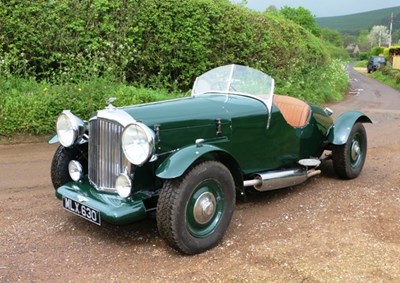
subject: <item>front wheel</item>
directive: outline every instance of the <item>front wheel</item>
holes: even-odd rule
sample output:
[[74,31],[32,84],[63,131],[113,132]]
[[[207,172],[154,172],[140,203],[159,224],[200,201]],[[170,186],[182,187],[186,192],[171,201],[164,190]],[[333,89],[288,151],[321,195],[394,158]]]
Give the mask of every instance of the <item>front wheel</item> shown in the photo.
[[160,235],[170,246],[183,253],[188,254],[197,254],[209,249],[216,245],[222,238],[230,222],[234,210],[235,202],[235,188],[233,178],[230,172],[225,166],[218,162],[212,161],[205,161],[193,167],[183,176],[177,179],[171,180],[166,180],[159,197],[157,208],[157,224]]
[[68,169],[68,165],[71,160],[76,160],[80,162],[83,166],[86,173],[87,171],[87,153],[88,147],[87,143],[81,145],[77,145],[73,147],[67,148],[61,145],[57,149],[53,157],[51,165],[51,178],[54,188],[54,190],[72,180],[69,174]]
[[367,150],[367,137],[366,132],[364,126],[360,123],[356,123],[353,127],[346,143],[342,145],[335,145],[332,150],[333,156],[333,165],[334,169],[338,176],[344,179],[352,179],[357,177],[360,173],[363,167],[366,158]]

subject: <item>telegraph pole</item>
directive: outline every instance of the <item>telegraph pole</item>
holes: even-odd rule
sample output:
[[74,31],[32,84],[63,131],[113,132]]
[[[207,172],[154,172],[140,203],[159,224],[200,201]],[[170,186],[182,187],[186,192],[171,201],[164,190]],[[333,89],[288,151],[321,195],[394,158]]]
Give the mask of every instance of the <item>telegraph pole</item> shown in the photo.
[[392,37],[393,21],[393,13],[392,11],[391,18],[391,19],[389,31],[389,48],[392,44]]

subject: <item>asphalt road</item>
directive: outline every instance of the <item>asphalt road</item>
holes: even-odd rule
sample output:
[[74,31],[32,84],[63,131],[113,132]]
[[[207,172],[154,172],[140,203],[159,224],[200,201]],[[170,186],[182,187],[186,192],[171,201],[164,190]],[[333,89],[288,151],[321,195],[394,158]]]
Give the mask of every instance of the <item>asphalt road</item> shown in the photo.
[[330,105],[336,116],[347,110],[361,110],[373,120],[374,125],[366,125],[368,137],[368,156],[363,172],[356,180],[341,181],[333,174],[330,162],[323,165],[323,174],[297,187],[264,193],[238,203],[229,229],[219,246],[202,254],[194,256],[183,256],[168,247],[158,235],[155,222],[151,219],[135,224],[122,227],[108,225],[96,226],[63,210],[60,202],[55,198],[49,175],[49,166],[56,146],[43,143],[30,143],[0,146],[0,282],[228,282],[400,282],[400,177],[400,93],[350,69],[351,91],[344,101]]

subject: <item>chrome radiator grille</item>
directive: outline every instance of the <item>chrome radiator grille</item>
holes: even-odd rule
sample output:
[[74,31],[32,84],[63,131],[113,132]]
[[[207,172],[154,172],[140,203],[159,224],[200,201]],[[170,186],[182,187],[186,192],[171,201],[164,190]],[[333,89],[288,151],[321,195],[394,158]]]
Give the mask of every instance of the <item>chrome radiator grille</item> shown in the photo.
[[125,157],[121,147],[121,139],[123,128],[120,124],[110,120],[98,118],[90,121],[89,126],[89,161],[88,176],[90,181],[98,190],[116,192],[115,187],[115,181],[118,175],[130,169],[130,164]]

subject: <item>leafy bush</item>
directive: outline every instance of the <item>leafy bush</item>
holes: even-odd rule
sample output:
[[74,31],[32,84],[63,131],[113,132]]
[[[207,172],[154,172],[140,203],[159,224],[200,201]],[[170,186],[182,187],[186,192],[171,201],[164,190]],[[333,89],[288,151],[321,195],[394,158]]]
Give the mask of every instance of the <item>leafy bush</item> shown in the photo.
[[[63,109],[71,109],[75,114],[84,119],[88,119],[93,112],[106,106],[105,100],[110,97],[118,98],[113,104],[119,106],[144,103],[185,96],[186,94],[177,92],[171,93],[165,90],[154,90],[130,86],[120,83],[113,83],[104,79],[96,79],[89,82],[76,83],[66,83],[62,85],[52,84],[44,81],[38,82],[32,79],[11,78],[0,77],[0,135],[9,136],[16,133],[47,134],[54,132],[56,118]],[[319,103],[340,99],[347,86],[348,79],[344,70],[344,64],[338,60],[333,60],[330,64],[320,65],[308,70],[304,76],[300,75],[296,78],[291,78],[277,84],[276,93],[285,94],[305,99],[312,102]]]
[[292,96],[301,98],[314,103],[321,103],[338,100],[342,99],[344,91],[347,89],[349,79],[346,71],[344,62],[338,59],[334,59],[328,64],[310,68],[302,77],[298,77],[297,79],[289,81],[282,87],[277,87],[277,93],[286,94]]
[[315,18],[310,11],[302,7],[294,8],[286,6],[284,6],[284,7],[280,9],[279,13],[288,19],[289,19],[303,27],[311,32],[316,36],[320,36],[321,32],[320,28],[315,20]]
[[370,52],[370,55],[374,56],[378,56],[383,54],[384,53],[384,49],[386,48],[382,47],[373,47]]
[[389,61],[391,58],[392,57],[396,55],[400,55],[400,46],[391,46],[389,47],[384,49],[384,52],[383,52],[385,59]]
[[400,85],[400,72],[396,72],[394,76],[396,84]]
[[350,58],[349,53],[343,48],[335,46],[329,43],[326,43],[326,47],[332,58],[338,59],[349,60]]
[[123,1],[117,0],[69,0],[47,1],[9,0],[0,2],[0,135],[10,135],[17,132],[37,134],[49,133],[53,130],[56,117],[64,109],[69,109],[83,118],[88,118],[93,111],[104,107],[106,98],[114,95],[118,98],[116,105],[134,104],[180,96],[190,88],[196,76],[214,67],[232,63],[247,65],[263,71],[275,77],[277,92],[317,102],[337,99],[347,82],[343,77],[346,73],[336,60],[332,61],[329,52],[324,43],[309,31],[276,13],[257,13],[226,0],[159,0]]
[[359,54],[359,58],[361,61],[366,60],[368,60],[370,55],[368,52],[360,52]]
[[396,89],[400,90],[400,71],[398,70],[393,69],[389,66],[384,66],[377,71],[372,73],[371,76],[375,79],[380,81]]
[[379,69],[382,74],[386,76],[390,76],[392,74],[392,70],[390,66],[386,65],[380,65]]
[[143,0],[139,1],[99,0],[69,0],[49,1],[45,0],[29,1],[10,0],[0,2],[0,74],[6,75],[10,74],[44,80],[60,84],[85,81],[100,77],[113,81],[131,83],[150,87],[187,90],[196,76],[213,67],[229,63],[239,63],[256,67],[282,79],[301,73],[311,65],[326,63],[329,59],[328,53],[321,42],[309,32],[290,21],[276,15],[264,15],[233,4],[227,0]]
[[172,97],[178,97],[184,95],[179,93],[170,93],[164,90],[153,90],[129,86],[119,83],[111,83],[103,79],[99,79],[79,84],[70,83],[62,85],[53,85],[46,82],[37,82],[31,79],[7,78],[0,78],[0,85],[2,86],[0,90],[0,135],[11,135],[15,133],[46,134],[53,132],[55,127],[55,121],[60,112],[65,109],[71,109],[75,114],[84,119],[88,119],[93,112],[106,106],[106,99],[110,97],[117,97],[113,105],[120,106],[150,102],[168,99]]

